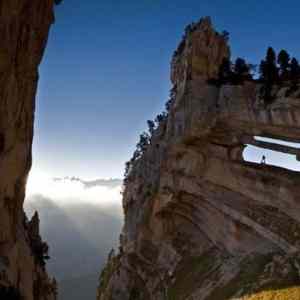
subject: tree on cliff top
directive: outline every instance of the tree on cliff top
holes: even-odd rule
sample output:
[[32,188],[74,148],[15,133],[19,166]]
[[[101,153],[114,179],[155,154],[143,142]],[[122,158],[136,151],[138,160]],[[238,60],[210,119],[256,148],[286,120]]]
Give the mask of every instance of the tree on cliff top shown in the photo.
[[[150,136],[147,132],[143,132],[140,136],[139,142],[138,142],[136,146],[136,150],[135,150],[132,158],[125,164],[124,183],[126,184],[128,180],[128,178],[132,170],[134,162],[140,158],[146,150],[150,143]],[[151,127],[155,125],[153,121],[150,121]]]
[[147,121],[148,129],[148,130],[151,136],[154,134],[155,128],[155,122],[151,120],[149,120]]
[[125,164],[124,182],[125,186],[128,181],[129,177],[134,166],[134,162],[138,160],[144,153],[149,145],[150,145],[151,139],[156,129],[158,129],[161,125],[161,128],[166,128],[166,124],[165,121],[167,120],[171,107],[174,102],[176,98],[177,91],[177,87],[175,84],[171,89],[169,99],[165,105],[166,110],[161,113],[157,115],[154,121],[150,120],[147,121],[148,128],[148,132],[143,132],[140,136],[139,142],[137,144],[132,158]]
[[220,66],[219,71],[218,78],[221,84],[223,84],[227,82],[227,81],[231,79],[232,75],[232,66],[231,62],[229,58],[223,58],[222,64]]
[[236,84],[240,84],[244,82],[246,80],[251,80],[252,78],[250,71],[251,68],[249,64],[247,64],[246,60],[242,58],[238,57],[235,62],[233,69],[232,78],[232,82]]
[[296,58],[292,58],[290,66],[290,72],[291,80],[295,80],[294,81],[299,79],[300,77],[300,68],[298,60]]
[[218,79],[216,80],[209,80],[209,82],[216,83],[214,84],[220,85],[228,83],[231,84],[240,84],[244,82],[246,80],[251,80],[252,76],[250,72],[250,65],[246,63],[246,60],[242,58],[237,58],[235,62],[235,64],[232,64],[229,58],[224,58],[221,65],[220,66],[219,70]]
[[298,89],[298,84],[300,77],[300,68],[298,60],[296,58],[292,58],[289,69],[289,78],[291,81],[291,85],[289,89],[288,91],[287,89],[286,96],[288,97],[294,92]]
[[224,30],[221,35],[222,35],[222,37],[226,40],[224,41],[228,42],[230,37],[230,33],[228,31]]
[[235,74],[240,77],[244,76],[248,76],[250,71],[250,67],[249,66],[246,62],[245,59],[241,58],[237,58],[235,62],[234,69]]
[[279,69],[280,73],[280,78],[283,79],[288,79],[289,77],[290,58],[290,56],[286,50],[281,50],[278,55],[278,57],[277,61],[280,67]]
[[261,80],[264,84],[261,90],[261,94],[266,104],[267,103],[271,103],[273,99],[272,92],[273,85],[278,81],[278,72],[276,54],[273,48],[269,47],[267,51],[266,57],[265,60],[262,60],[260,66],[260,78]]
[[269,84],[273,84],[277,81],[278,77],[278,70],[276,62],[276,54],[273,48],[271,47],[269,47],[267,51],[266,57],[265,60],[262,60],[260,66],[260,71],[261,79],[265,82]]
[[140,139],[138,143],[137,144],[137,150],[141,152],[141,153],[145,152],[145,151],[150,143],[150,137],[148,133],[144,132],[140,135]]

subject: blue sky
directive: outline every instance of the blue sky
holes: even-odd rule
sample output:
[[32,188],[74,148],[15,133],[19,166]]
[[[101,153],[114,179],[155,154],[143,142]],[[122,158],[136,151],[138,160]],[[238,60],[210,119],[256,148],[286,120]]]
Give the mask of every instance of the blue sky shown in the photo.
[[243,56],[253,63],[258,63],[263,56],[267,47],[271,44],[276,49],[286,48],[291,54],[300,57],[300,34],[299,1],[221,1],[137,0],[125,1],[73,0],[64,0],[63,4],[56,7],[56,22],[51,31],[47,50],[40,71],[41,75],[37,103],[36,125],[34,145],[34,167],[53,176],[75,175],[87,178],[100,177],[122,177],[125,161],[129,159],[134,148],[140,132],[146,128],[146,119],[151,119],[163,109],[170,88],[169,73],[170,58],[180,39],[185,26],[192,21],[196,21],[202,16],[210,15],[218,30],[229,30],[233,56]]

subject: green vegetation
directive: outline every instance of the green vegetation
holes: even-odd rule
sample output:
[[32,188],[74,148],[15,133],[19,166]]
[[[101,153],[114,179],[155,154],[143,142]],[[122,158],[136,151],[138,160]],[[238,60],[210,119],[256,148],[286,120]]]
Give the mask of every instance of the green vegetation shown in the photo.
[[234,73],[238,80],[248,79],[252,79],[252,77],[250,73],[251,66],[250,65],[246,63],[245,59],[239,58],[237,58],[235,62],[234,69]]
[[[147,149],[150,144],[150,141],[151,137],[149,133],[145,132],[143,132],[140,136],[139,142],[136,145],[136,150],[135,150],[132,158],[127,162],[126,161],[125,165],[124,184],[126,185],[127,182],[133,168],[133,164],[139,159],[140,159]],[[152,128],[150,129],[153,135],[154,129],[155,131],[154,127],[150,127]]]
[[148,129],[151,136],[154,134],[155,128],[155,122],[151,120],[149,120],[147,121],[148,127]]
[[[213,291],[207,298],[207,300],[227,300],[232,299],[255,300],[300,300],[300,289],[297,271],[295,268],[291,268],[288,274],[283,277],[275,272],[270,275],[267,272],[267,280],[262,279],[267,265],[272,261],[273,255],[269,254],[267,255],[259,255],[251,258],[247,258],[239,264],[240,270],[235,277],[224,285],[213,289]],[[168,289],[168,300],[183,300],[188,298],[196,289],[200,288],[205,279],[208,278],[212,283],[218,281],[219,272],[218,263],[218,259],[214,251],[210,251],[200,257],[190,257],[184,260],[177,269],[174,276],[176,280]],[[294,263],[290,261],[291,267]],[[263,283],[260,286],[259,282]]]
[[[237,299],[250,300],[264,300],[285,299],[294,300],[299,299],[300,287],[296,293],[298,296],[295,298],[285,298],[287,294],[295,295],[295,291],[294,287],[297,286],[298,276],[294,268],[284,279],[279,275],[273,274],[273,276],[268,275],[268,278],[263,285],[258,288],[259,282],[267,264],[271,262],[274,255],[271,254],[256,256],[253,258],[246,258],[240,265],[240,272],[229,283],[214,290],[210,295],[207,300],[225,300],[239,298]],[[240,296],[237,296],[238,292]]]
[[267,51],[267,54],[265,60],[262,60],[260,64],[260,68],[259,70],[260,74],[260,78],[264,85],[263,86],[261,90],[261,94],[266,103],[268,103],[272,102],[273,98],[272,93],[272,89],[274,85],[278,80],[279,76],[278,74],[279,70],[277,67],[276,60],[276,54],[273,48],[269,47]]
[[[261,95],[266,104],[272,103],[274,96],[272,92],[274,86],[286,82],[291,85],[286,94],[287,97],[293,92],[297,90],[298,81],[300,80],[300,68],[298,60],[295,58],[291,58],[289,54],[286,50],[281,50],[277,56],[275,51],[271,46],[267,50],[266,57],[261,62],[259,66],[259,79],[255,81],[262,82]],[[220,86],[227,84],[238,85],[243,84],[244,81],[249,81],[254,80],[254,74],[256,74],[256,66],[248,63],[242,58],[237,58],[234,64],[228,58],[224,58],[222,63],[219,69],[218,78],[212,78],[208,80],[208,83],[213,85]]]
[[[183,51],[185,47],[187,37],[196,30],[197,26],[197,23],[192,22],[192,23],[186,26],[184,32],[184,33],[178,47],[175,51],[173,55],[173,58],[181,54],[182,54]],[[229,41],[230,33],[227,31],[225,30],[220,34],[223,39],[227,42]],[[198,22],[199,23],[201,20]]]
[[[289,54],[286,50],[281,50],[277,56],[275,51],[271,46],[267,50],[266,57],[261,62],[259,66],[259,79],[255,81],[262,82],[261,95],[265,102],[267,104],[271,103],[275,97],[272,94],[272,90],[274,86],[286,82],[290,84],[290,88],[287,92],[287,96],[297,90],[297,85],[300,78],[300,68],[298,60],[295,58],[291,58]],[[254,75],[256,74],[256,66],[248,63],[242,58],[238,57],[234,63],[231,62],[229,58],[224,58],[219,70],[218,77],[209,79],[208,83],[213,85],[220,86],[227,84],[238,85],[243,84],[244,81],[254,81]]]
[[41,266],[45,267],[46,263],[47,262],[45,261],[50,259],[49,252],[49,247],[47,243],[45,242],[41,242],[33,248],[33,250],[38,260],[41,265]]
[[176,85],[174,85],[170,92],[169,98],[165,106],[165,111],[164,111],[156,116],[154,121],[149,119],[147,122],[148,127],[148,131],[141,134],[139,138],[139,142],[136,145],[136,149],[134,152],[133,156],[129,161],[125,163],[124,183],[125,187],[129,179],[133,169],[135,162],[139,160],[143,155],[146,151],[151,143],[152,138],[155,133],[158,129],[163,127],[166,123],[169,113],[174,102],[176,97],[177,89]]
[[[285,81],[289,81],[291,84],[290,88],[287,92],[286,96],[288,96],[292,93],[297,90],[297,85],[300,78],[300,67],[296,58],[292,58],[286,50],[282,49],[277,56],[275,51],[271,46],[267,50],[266,57],[261,61],[258,72],[259,76],[258,82],[262,82],[261,95],[264,100],[265,104],[270,104],[274,99],[272,92],[274,85],[279,84]],[[257,74],[256,66],[251,64],[247,63],[245,59],[238,57],[234,63],[231,62],[229,58],[224,58],[219,70],[217,77],[208,79],[208,83],[213,85],[220,86],[226,84],[239,85],[244,83],[244,81],[254,80],[254,78]],[[173,57],[176,57],[183,52],[188,35],[196,29],[195,22],[186,27],[181,41],[177,49],[174,53]],[[229,39],[229,32],[224,31],[220,34],[227,42]]]
[[34,256],[37,263],[43,268],[45,268],[46,264],[46,261],[50,259],[49,252],[49,247],[47,243],[42,241],[41,239],[33,238],[30,241],[31,250],[33,255]]
[[224,32],[223,30],[221,35],[226,41],[227,43],[229,41],[230,33],[228,31],[224,30]]
[[292,58],[291,62],[290,63],[290,74],[291,86],[289,90],[287,91],[286,95],[287,97],[292,93],[296,91],[298,87],[297,87],[300,76],[300,68],[298,60],[296,58]]
[[173,58],[179,55],[183,52],[185,45],[187,36],[191,33],[196,29],[196,25],[195,23],[191,23],[185,27],[184,33],[182,37],[181,41],[178,47],[175,51],[173,55]]
[[108,285],[109,282],[112,275],[118,266],[119,258],[118,256],[115,256],[115,253],[113,248],[109,254],[107,262],[101,273],[99,280],[99,290],[102,291],[100,290],[104,291]]
[[277,61],[280,67],[279,66],[280,77],[284,79],[288,79],[290,62],[290,56],[287,52],[286,50],[281,50],[278,55]]
[[286,96],[287,96],[297,89],[297,85],[300,78],[300,69],[298,61],[296,58],[290,58],[290,56],[286,50],[281,50],[277,57],[275,52],[273,48],[269,47],[267,51],[266,58],[260,62],[260,80],[263,84],[261,91],[262,96],[266,104],[270,103],[274,100],[274,96],[272,94],[272,89],[275,84],[280,84],[286,81],[290,82],[290,88],[287,92]]
[[268,83],[274,83],[278,78],[278,69],[276,63],[276,54],[273,48],[269,47],[267,51],[266,57],[264,61],[263,59],[260,64],[260,78],[264,81]]
[[230,58],[224,58],[221,65],[220,65],[218,77],[219,77],[218,79],[221,84],[225,84],[231,77],[233,72],[232,71],[232,65],[230,60],[228,59]]
[[[300,68],[298,60],[290,57],[289,53],[285,50],[281,50],[277,56],[273,48],[269,47],[267,50],[266,57],[261,62],[259,66],[258,74],[256,65],[250,64],[244,58],[238,57],[233,64],[229,58],[224,58],[221,64],[216,78],[212,78],[208,79],[208,83],[219,87],[225,84],[240,85],[247,81],[256,81],[262,83],[261,90],[261,96],[265,104],[271,104],[274,98],[272,91],[274,86],[285,81],[291,84],[285,95],[287,96],[297,90],[298,81],[300,80]],[[141,134],[132,158],[125,164],[124,184],[126,186],[136,161],[140,159],[146,151],[152,140],[152,138],[158,128],[163,124],[165,124],[170,112],[172,106],[175,101],[178,86],[174,85],[170,92],[170,96],[165,106],[165,111],[155,117],[155,121],[147,120],[148,127],[148,131]],[[177,50],[175,51],[174,56],[178,55],[183,51],[187,36],[195,30],[197,25],[194,22],[186,27],[182,40]],[[225,40],[229,39],[229,34],[226,30],[221,35]],[[259,74],[259,80],[253,78]]]
[[300,68],[298,60],[296,58],[292,58],[289,68],[290,68],[290,74],[291,80],[298,80],[300,77]]
[[209,79],[207,83],[219,86],[226,84],[229,84],[238,85],[243,83],[244,81],[249,80],[253,80],[253,76],[252,74],[255,70],[255,66],[251,65],[252,64],[247,63],[245,59],[238,57],[235,62],[236,63],[232,63],[229,58],[224,58],[221,65],[219,69],[218,78]]

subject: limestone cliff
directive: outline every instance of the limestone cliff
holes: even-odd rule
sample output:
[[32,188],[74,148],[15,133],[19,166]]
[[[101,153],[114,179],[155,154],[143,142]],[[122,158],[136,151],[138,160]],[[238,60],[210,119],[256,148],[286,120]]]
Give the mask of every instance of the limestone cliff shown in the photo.
[[54,0],[0,0],[0,35],[1,39],[0,46],[0,295],[0,299],[47,300],[55,299],[55,285],[48,277],[43,264],[47,254],[47,245],[40,239],[38,226],[39,222],[37,214],[32,221],[28,222],[23,211],[23,205],[27,176],[31,166],[31,156],[36,92],[38,79],[38,67],[42,58],[46,43],[50,26],[54,20],[53,10]]
[[288,86],[274,87],[275,99],[271,104],[265,105],[260,96],[260,83],[250,80],[238,85],[208,85],[207,80],[216,76],[223,59],[231,55],[225,36],[215,32],[208,17],[191,27],[173,57],[171,67],[171,78],[174,85],[174,97],[168,115],[154,132],[149,145],[141,157],[132,162],[126,181],[123,203],[125,214],[125,224],[121,238],[120,253],[115,256],[112,252],[106,267],[101,274],[97,300],[170,299],[228,300],[233,299],[286,299],[293,300],[300,299],[300,262],[299,258],[300,242],[300,173],[277,167],[246,162],[243,158],[243,151],[247,144],[255,145],[298,155],[300,150],[257,141],[254,136],[271,137],[293,142],[300,142],[300,88],[294,89],[293,93],[286,93]]

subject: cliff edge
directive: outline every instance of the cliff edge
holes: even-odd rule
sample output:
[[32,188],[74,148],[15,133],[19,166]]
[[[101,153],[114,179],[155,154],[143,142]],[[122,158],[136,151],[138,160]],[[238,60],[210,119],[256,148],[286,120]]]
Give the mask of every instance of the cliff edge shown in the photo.
[[243,153],[248,144],[299,156],[299,149],[258,140],[254,137],[274,138],[291,142],[300,142],[300,87],[294,88],[292,93],[287,93],[288,86],[274,86],[274,102],[266,104],[261,97],[261,84],[254,80],[247,80],[240,84],[209,85],[209,80],[217,77],[222,62],[231,56],[226,36],[215,31],[209,18],[205,18],[189,27],[182,42],[174,54],[171,65],[171,78],[173,85],[173,95],[168,114],[161,119],[142,155],[135,157],[128,166],[123,199],[125,223],[120,240],[120,250],[118,254],[111,253],[107,264],[101,275],[98,292],[98,300],[195,299],[199,300],[260,299],[266,300],[277,299],[295,300],[300,298],[300,262],[299,258],[300,242],[300,176],[298,172],[265,164],[246,162],[243,157]]

